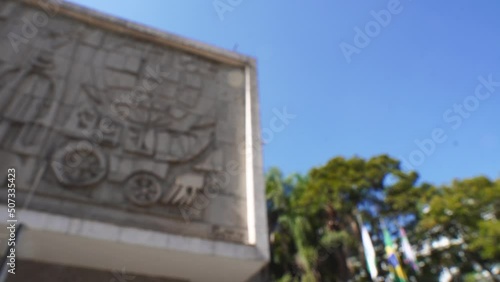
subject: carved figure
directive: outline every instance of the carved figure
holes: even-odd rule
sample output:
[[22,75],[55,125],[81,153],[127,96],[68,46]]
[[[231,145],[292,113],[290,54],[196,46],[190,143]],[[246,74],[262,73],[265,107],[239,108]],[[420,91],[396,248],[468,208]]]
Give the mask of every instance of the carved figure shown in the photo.
[[198,194],[203,190],[204,180],[203,176],[196,174],[192,173],[188,173],[177,177],[174,186],[170,195],[166,202],[173,205],[191,205],[195,199]]

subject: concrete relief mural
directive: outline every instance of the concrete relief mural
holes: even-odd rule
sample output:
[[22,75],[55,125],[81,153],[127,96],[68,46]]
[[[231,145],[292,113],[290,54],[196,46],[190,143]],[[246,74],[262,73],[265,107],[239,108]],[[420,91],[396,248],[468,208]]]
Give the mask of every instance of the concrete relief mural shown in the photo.
[[79,148],[78,143],[69,143],[67,146],[55,152],[52,158],[52,169],[60,184],[69,187],[84,187],[96,184],[103,180],[107,172],[107,159],[103,152],[98,147],[91,150],[86,148]]
[[[45,167],[43,176],[36,186],[33,208],[62,212],[43,204],[46,199],[54,198],[113,209],[118,212],[131,212],[148,216],[146,226],[161,229],[161,218],[184,225],[181,207],[192,206],[203,191],[212,188],[207,176],[223,170],[228,159],[244,164],[243,157],[235,148],[244,137],[244,88],[232,86],[222,79],[228,71],[243,72],[239,69],[214,62],[168,47],[164,47],[80,23],[62,17],[53,18],[29,43],[23,45],[17,57],[0,62],[0,154],[6,158],[32,163],[32,169],[24,168],[33,175],[41,165]],[[200,224],[186,229],[189,234],[244,243],[245,222],[228,222],[226,227],[215,226],[210,218],[201,210],[192,220]],[[243,182],[244,175],[232,174],[233,179],[220,192],[238,199],[245,197],[243,190],[230,185]],[[231,211],[241,213],[240,218],[246,218],[240,201],[235,201]],[[104,211],[92,213],[92,217],[110,220]],[[30,189],[36,184],[31,181],[21,188]],[[228,101],[227,95],[242,96]],[[230,230],[233,225],[238,231]]]
[[50,75],[48,71],[53,67],[53,61],[50,53],[45,52],[41,52],[32,57],[32,61],[22,68],[18,67],[8,68],[3,71],[0,75],[0,79],[4,81],[2,89],[0,91],[0,105],[4,118],[13,122],[22,123],[21,131],[12,149],[25,153],[38,154],[47,137],[48,131],[47,126],[52,123],[57,107],[56,99],[61,93],[56,92],[56,82]]

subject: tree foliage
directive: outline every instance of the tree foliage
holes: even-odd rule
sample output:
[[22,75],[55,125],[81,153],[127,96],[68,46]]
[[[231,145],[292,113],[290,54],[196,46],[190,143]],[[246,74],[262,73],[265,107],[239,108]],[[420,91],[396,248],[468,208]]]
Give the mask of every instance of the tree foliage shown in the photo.
[[[417,274],[406,268],[411,275],[427,281],[436,281],[443,267],[456,267],[464,274],[472,272],[477,267],[490,271],[493,265],[500,261],[500,226],[498,221],[500,209],[500,181],[495,182],[483,177],[453,181],[450,185],[439,187],[426,183],[419,183],[418,172],[402,170],[399,161],[386,155],[380,155],[367,160],[357,157],[350,158],[336,157],[322,166],[311,169],[307,175],[293,175],[286,178],[276,167],[266,173],[266,190],[268,205],[270,240],[272,255],[270,268],[273,281],[371,281],[366,269],[363,248],[361,242],[359,217],[368,226],[377,251],[380,275],[389,275],[384,265],[385,258],[380,227],[381,218],[393,232],[400,226],[405,227],[410,241],[421,254],[419,258],[423,272]],[[445,246],[433,247],[437,241],[449,240]]]

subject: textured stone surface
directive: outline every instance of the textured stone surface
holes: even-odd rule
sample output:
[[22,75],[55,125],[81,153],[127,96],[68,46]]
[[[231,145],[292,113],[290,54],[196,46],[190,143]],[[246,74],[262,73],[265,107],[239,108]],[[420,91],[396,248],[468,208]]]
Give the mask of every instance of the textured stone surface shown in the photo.
[[[48,15],[48,23],[37,27],[33,35],[27,36],[22,18],[32,19],[47,11],[16,1],[1,1],[0,6],[0,35],[3,39],[13,35],[23,39],[12,44],[0,43],[0,155],[3,166],[15,166],[21,176],[18,188],[34,191],[29,208],[84,218],[184,234],[243,243],[247,242],[245,188],[245,157],[240,145],[245,139],[245,97],[244,68],[222,63],[177,49],[118,33],[55,13]],[[214,188],[210,177],[216,173],[229,175],[227,181],[219,181]],[[19,189],[20,202],[26,197]],[[195,224],[188,228],[186,222]],[[41,178],[36,177],[41,170]]]

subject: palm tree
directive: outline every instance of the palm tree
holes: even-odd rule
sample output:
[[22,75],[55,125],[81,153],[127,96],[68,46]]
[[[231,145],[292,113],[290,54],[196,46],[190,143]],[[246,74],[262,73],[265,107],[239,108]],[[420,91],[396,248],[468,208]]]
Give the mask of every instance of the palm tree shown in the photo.
[[309,243],[308,236],[312,231],[311,225],[306,217],[299,211],[294,210],[294,204],[297,194],[301,192],[307,180],[298,175],[293,175],[285,180],[280,170],[272,167],[266,175],[266,193],[268,204],[268,212],[272,260],[271,267],[273,278],[279,281],[304,281],[309,282],[318,281],[318,273],[315,268],[315,263],[317,260],[317,251]]

